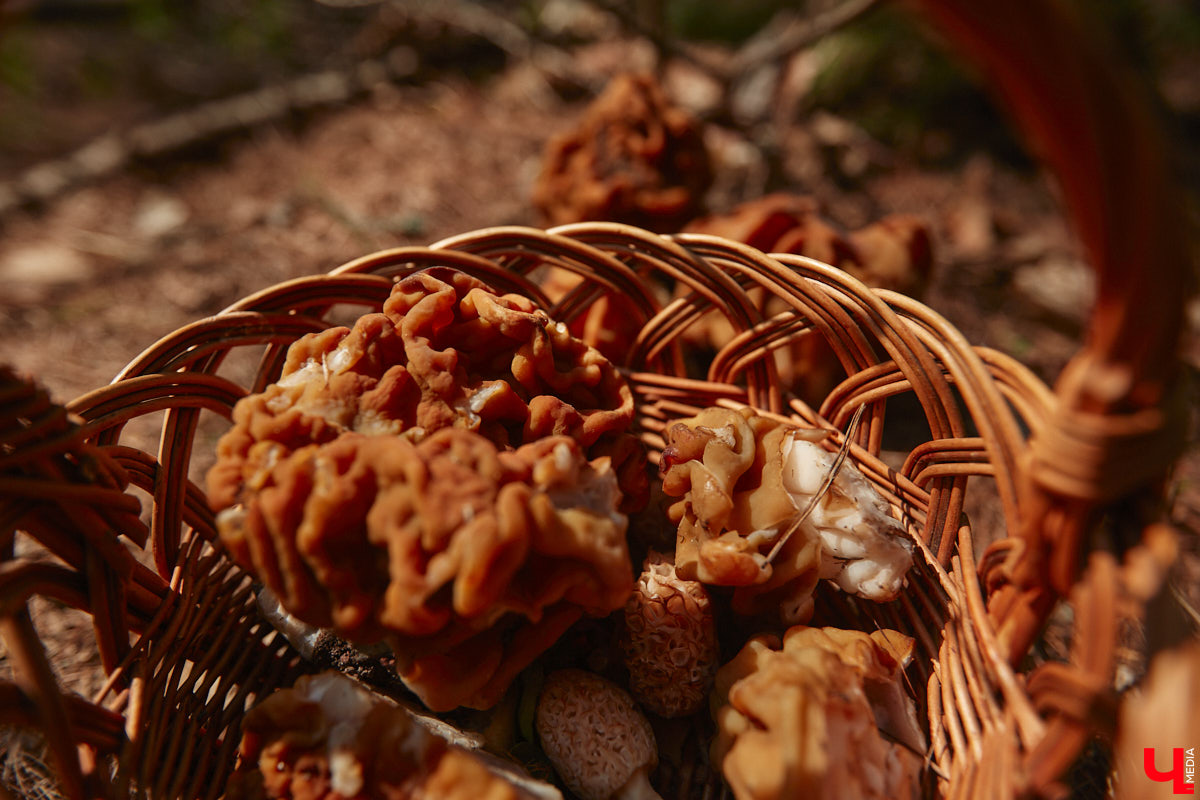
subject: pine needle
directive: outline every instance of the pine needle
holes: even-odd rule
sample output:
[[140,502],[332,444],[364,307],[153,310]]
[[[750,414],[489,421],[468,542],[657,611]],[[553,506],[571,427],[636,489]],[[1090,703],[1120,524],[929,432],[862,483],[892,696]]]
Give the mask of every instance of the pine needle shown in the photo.
[[841,446],[831,467],[822,484],[803,510],[793,521],[776,542],[767,556],[765,565],[770,565],[789,539],[800,527],[831,488],[849,453],[852,442],[866,407],[859,405],[850,421],[844,434]]

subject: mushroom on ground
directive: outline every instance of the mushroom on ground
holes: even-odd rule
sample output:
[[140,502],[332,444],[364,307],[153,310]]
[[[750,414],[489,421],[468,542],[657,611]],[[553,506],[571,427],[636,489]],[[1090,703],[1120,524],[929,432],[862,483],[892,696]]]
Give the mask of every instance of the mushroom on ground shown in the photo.
[[[724,213],[692,220],[683,232],[713,235],[747,244],[765,253],[788,253],[807,257],[841,269],[873,288],[893,290],[920,300],[926,291],[934,263],[930,226],[915,215],[890,214],[863,228],[846,233],[822,218],[814,198],[786,193],[774,193],[743,203]],[[787,387],[815,408],[846,375],[846,370],[826,338],[813,330],[774,351],[781,386]],[[716,351],[728,343],[737,332],[727,317],[714,310],[705,314],[681,334],[688,343]],[[751,288],[750,295],[767,319],[792,308],[781,298]],[[690,290],[682,284],[676,290],[681,297]]]
[[623,645],[626,666],[630,674],[630,693],[649,711],[667,718],[687,716],[704,707],[715,676],[719,655],[711,598],[702,582],[680,579],[670,557],[653,551],[647,558],[637,584],[625,607]]
[[600,676],[579,669],[562,669],[547,675],[536,711],[536,729],[543,749],[566,786],[583,800],[662,800],[649,784],[648,773],[657,765],[657,747],[652,729],[628,693]]
[[546,148],[542,171],[533,189],[533,203],[552,226],[595,219],[626,223],[660,232],[678,231],[686,221],[700,212],[713,176],[699,121],[671,102],[651,75],[623,75],[615,77],[602,94],[590,105],[576,129],[551,139]]

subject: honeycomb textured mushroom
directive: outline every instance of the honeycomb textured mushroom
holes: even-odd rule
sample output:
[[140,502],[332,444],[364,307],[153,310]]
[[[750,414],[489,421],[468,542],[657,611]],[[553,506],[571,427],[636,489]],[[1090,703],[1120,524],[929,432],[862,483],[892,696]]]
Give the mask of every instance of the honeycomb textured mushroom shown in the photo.
[[652,729],[628,693],[604,678],[584,670],[562,669],[547,675],[536,710],[536,729],[543,749],[567,788],[583,800],[662,800],[649,783],[648,774],[657,765],[657,748]]
[[624,633],[622,640],[625,664],[630,673],[630,692],[644,708],[662,717],[673,718],[692,714],[704,707],[715,676],[719,658],[718,645],[711,598],[702,582],[679,579],[671,557],[653,551],[647,558],[634,590],[624,610]]

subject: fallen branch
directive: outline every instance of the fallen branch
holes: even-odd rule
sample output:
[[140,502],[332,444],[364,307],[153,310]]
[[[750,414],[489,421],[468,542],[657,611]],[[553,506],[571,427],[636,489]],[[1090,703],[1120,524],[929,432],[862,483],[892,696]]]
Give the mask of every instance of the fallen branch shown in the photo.
[[729,78],[734,81],[747,76],[765,65],[783,60],[800,51],[811,46],[823,38],[855,21],[880,4],[880,0],[847,0],[839,5],[812,17],[801,17],[792,12],[781,12],[735,53],[729,69]]

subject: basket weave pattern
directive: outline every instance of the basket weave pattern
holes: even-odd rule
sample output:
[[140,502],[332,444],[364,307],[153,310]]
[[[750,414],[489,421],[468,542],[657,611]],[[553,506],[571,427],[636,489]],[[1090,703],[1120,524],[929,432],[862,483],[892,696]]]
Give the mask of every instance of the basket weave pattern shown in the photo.
[[[4,569],[5,636],[26,665],[18,690],[35,705],[24,719],[41,721],[53,749],[79,772],[64,768],[64,789],[74,795],[86,780],[104,795],[217,796],[234,754],[239,721],[248,703],[293,679],[302,666],[290,647],[256,616],[249,580],[215,546],[215,524],[201,492],[188,478],[199,414],[206,408],[228,417],[237,399],[277,379],[288,344],[306,333],[324,329],[335,306],[378,311],[398,277],[431,265],[451,265],[507,290],[545,301],[529,274],[549,266],[574,271],[585,281],[549,313],[567,323],[603,291],[631,297],[644,318],[630,321],[639,333],[623,367],[637,397],[637,431],[657,459],[666,426],[709,405],[750,405],[802,427],[842,430],[858,407],[866,409],[849,455],[888,500],[902,510],[923,551],[902,599],[886,606],[835,598],[822,614],[847,626],[896,628],[916,637],[920,656],[909,677],[914,694],[930,721],[934,771],[949,796],[982,780],[999,798],[1015,795],[1019,761],[1048,746],[1046,710],[1084,720],[1106,684],[1117,614],[1095,597],[1081,601],[1079,627],[1089,631],[1075,666],[1055,665],[1025,686],[989,614],[974,559],[974,536],[961,513],[969,479],[994,481],[1010,532],[1020,528],[1021,466],[1031,455],[1027,433],[1043,431],[1058,407],[1057,397],[1021,366],[999,352],[970,346],[937,314],[906,297],[869,289],[843,272],[798,256],[770,256],[715,237],[662,237],[619,224],[583,224],[550,231],[502,227],[466,234],[429,247],[378,252],[323,275],[278,284],[165,338],[138,357],[115,382],[70,404],[80,423],[13,378],[5,386],[20,420],[4,475],[6,495],[21,489],[27,501],[4,503],[8,531],[22,527],[65,560],[66,565],[34,565],[10,558]],[[109,684],[94,703],[61,699],[21,601],[34,590],[92,612]],[[772,352],[813,328],[829,338],[851,375],[817,410],[787,397],[778,389]],[[930,433],[897,471],[880,460],[889,397],[915,394]],[[724,312],[738,333],[717,355],[705,377],[688,377],[678,339],[709,307]],[[153,456],[119,444],[122,428],[134,418],[164,410],[160,450]],[[243,347],[261,353],[258,371],[242,386],[219,374],[225,358]],[[786,300],[795,312],[763,320],[746,295],[755,286]],[[691,290],[660,309],[649,286],[661,278]],[[153,496],[149,528],[135,516],[137,502],[121,491],[131,483]],[[1100,558],[1087,574],[1098,587],[1114,586],[1116,563]],[[116,755],[116,775],[73,759],[76,743],[86,744],[99,764]],[[1070,761],[1075,749],[1050,748],[1058,770]],[[21,433],[40,446],[22,447]],[[998,551],[1018,546],[1007,538]]]

